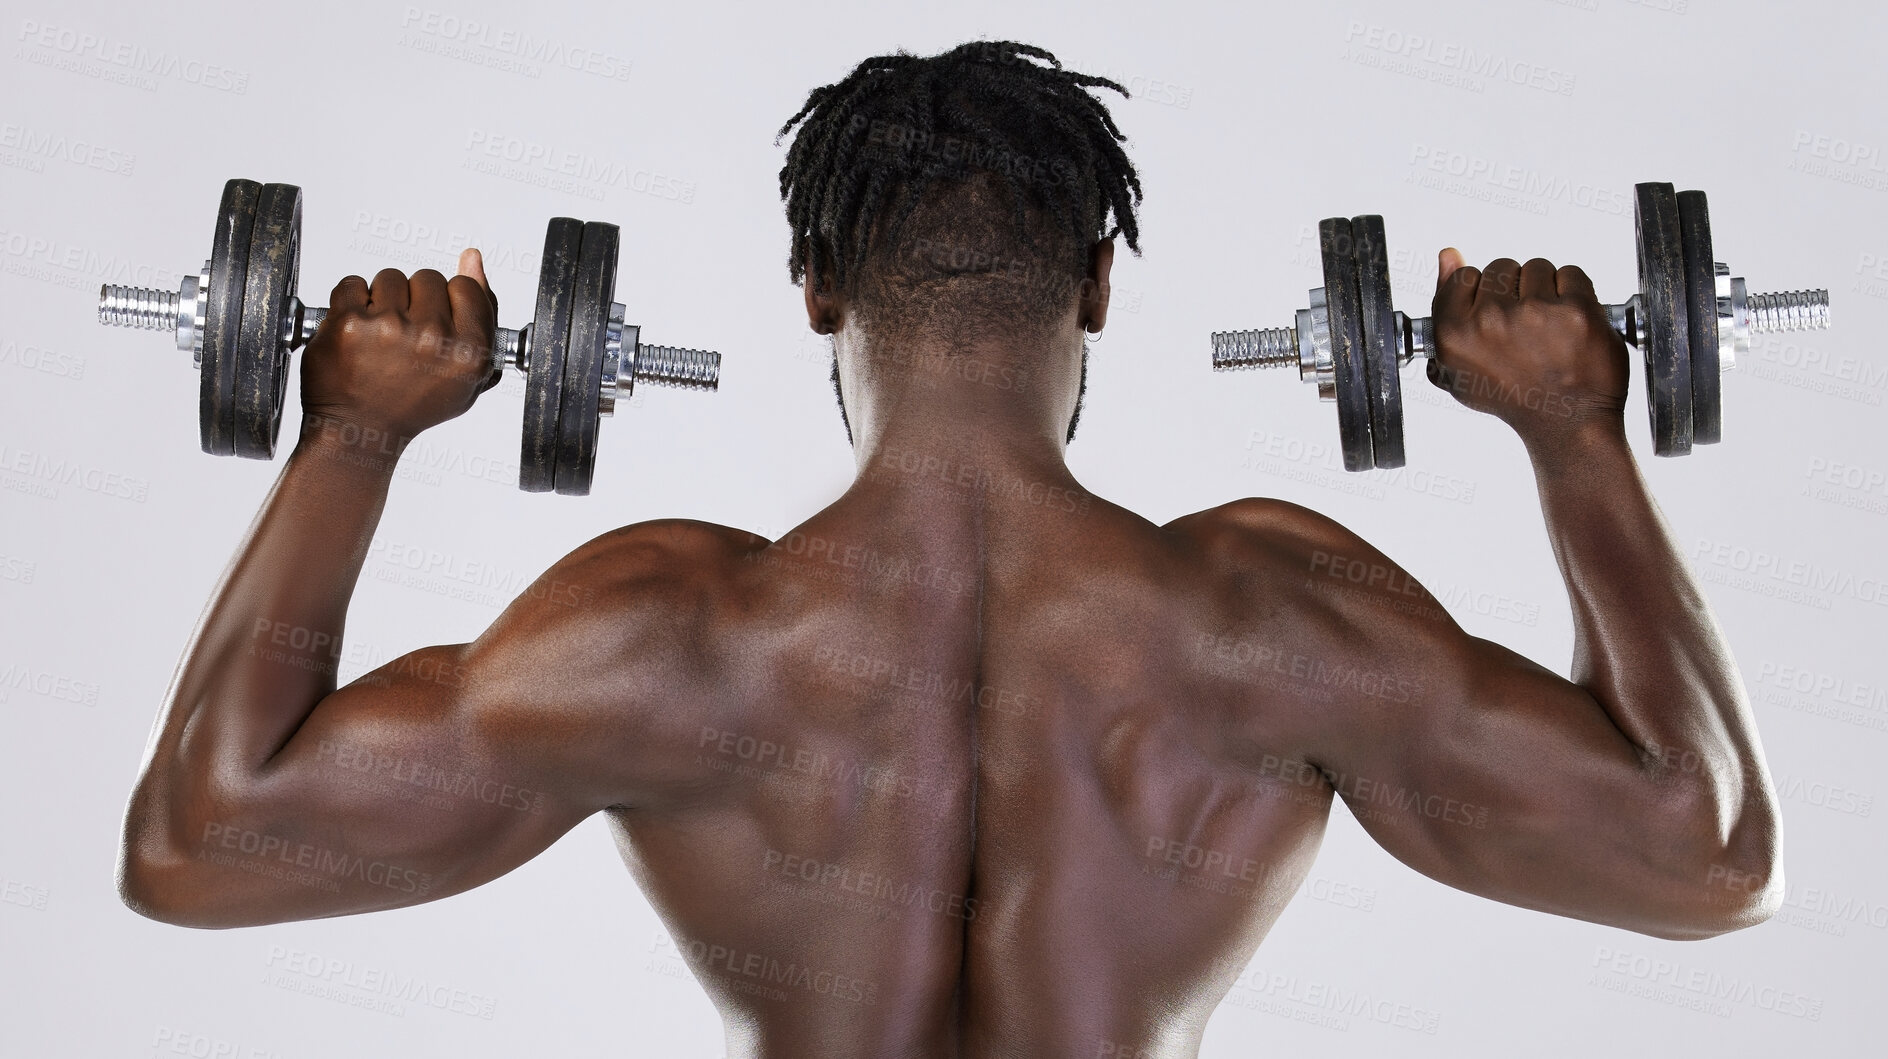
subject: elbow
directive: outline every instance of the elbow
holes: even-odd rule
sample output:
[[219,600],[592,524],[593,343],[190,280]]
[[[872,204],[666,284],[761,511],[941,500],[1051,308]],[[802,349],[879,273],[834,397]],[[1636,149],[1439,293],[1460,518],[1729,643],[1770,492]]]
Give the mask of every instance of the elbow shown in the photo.
[[1762,877],[1760,887],[1749,894],[1712,895],[1715,899],[1698,907],[1685,909],[1654,927],[1642,928],[1639,932],[1664,940],[1677,941],[1700,941],[1756,926],[1768,920],[1780,907],[1782,899],[1782,876],[1780,868],[1774,875]]
[[177,860],[128,841],[121,850],[117,870],[117,887],[119,898],[126,907],[144,918],[174,926],[205,927],[219,925],[206,921],[203,910],[193,898],[201,890],[186,877]]
[[1785,895],[1785,876],[1781,853],[1781,835],[1774,803],[1759,798],[1760,806],[1737,815],[1724,840],[1710,844],[1709,856],[1687,862],[1674,888],[1673,914],[1662,930],[1644,932],[1669,940],[1703,940],[1762,924],[1779,910]]
[[117,874],[118,897],[127,908],[145,918],[172,925],[191,925],[192,911],[182,899],[186,889],[172,883],[161,868],[150,858],[130,849],[121,851]]
[[119,852],[116,874],[117,891],[121,902],[130,910],[145,918],[170,925],[200,928],[218,928],[234,925],[217,916],[214,903],[207,899],[212,890],[194,862],[161,836],[145,833],[134,827],[127,827]]
[[1642,928],[1640,932],[1663,940],[1678,941],[1702,941],[1758,925],[1768,920],[1782,903],[1781,876],[1779,871],[1774,889],[1768,886],[1756,895],[1721,898],[1710,906],[1687,909],[1654,927]]
[[[175,790],[145,778],[133,792],[123,820],[116,866],[116,883],[119,900],[135,914],[163,924],[204,929],[218,929],[246,925],[235,910],[243,903],[246,882],[252,883],[255,876],[234,870],[235,858],[225,855],[214,839],[225,832],[242,833],[250,829],[216,822],[194,807],[207,803],[218,806],[247,806],[247,801],[226,790]],[[224,816],[247,824],[253,815],[231,809]]]
[[164,819],[164,814],[151,809],[142,786],[134,794],[123,822],[116,866],[116,887],[121,902],[132,911],[154,921],[176,924],[188,916],[188,910],[181,907],[188,888],[180,884],[178,869],[182,860],[158,823]]
[[1781,907],[1785,893],[1785,874],[1780,858],[1773,856],[1762,860],[1743,860],[1733,858],[1706,866],[1704,873],[1705,892],[1708,896],[1710,914],[1688,934],[1675,940],[1701,940],[1759,925],[1770,919]]
[[200,881],[145,865],[121,862],[118,875],[118,894],[125,906],[142,917],[167,925],[200,929],[227,929],[240,926],[261,925],[232,918],[226,910],[205,899]]

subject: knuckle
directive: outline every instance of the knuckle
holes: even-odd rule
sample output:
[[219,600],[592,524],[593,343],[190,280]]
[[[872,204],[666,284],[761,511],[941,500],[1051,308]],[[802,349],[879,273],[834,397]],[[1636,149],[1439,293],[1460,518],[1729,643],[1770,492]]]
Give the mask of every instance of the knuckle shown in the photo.
[[447,281],[446,286],[449,293],[468,300],[478,306],[487,305],[486,289],[476,280],[467,276],[455,276]]
[[1555,326],[1568,327],[1589,324],[1592,318],[1586,307],[1578,304],[1557,303],[1542,303],[1541,308],[1546,320]]

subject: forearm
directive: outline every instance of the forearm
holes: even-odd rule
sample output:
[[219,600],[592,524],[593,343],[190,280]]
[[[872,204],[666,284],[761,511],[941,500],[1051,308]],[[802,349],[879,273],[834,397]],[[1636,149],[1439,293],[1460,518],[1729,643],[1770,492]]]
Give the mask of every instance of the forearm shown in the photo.
[[1726,843],[1737,826],[1768,832],[1772,803],[1750,708],[1736,666],[1705,600],[1645,484],[1618,424],[1588,426],[1528,441],[1548,533],[1571,598],[1575,631],[1572,679],[1587,690],[1641,753],[1649,775],[1672,790],[1702,797]]
[[286,742],[322,698],[334,690],[346,610],[383,508],[400,446],[396,442],[324,419],[312,417],[218,587],[189,645],[164,706],[132,805],[134,825],[146,809],[171,819],[180,808],[225,801]]

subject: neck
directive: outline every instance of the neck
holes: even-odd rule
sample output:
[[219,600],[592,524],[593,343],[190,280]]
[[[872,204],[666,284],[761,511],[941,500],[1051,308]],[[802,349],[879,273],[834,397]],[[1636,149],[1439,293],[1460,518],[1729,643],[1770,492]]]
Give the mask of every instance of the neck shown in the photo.
[[[1011,473],[1072,482],[1064,462],[1065,440],[1079,391],[1083,349],[1078,329],[1049,341],[992,340],[945,343],[872,341],[844,333],[834,341],[843,396],[853,437],[860,482],[892,486],[922,468],[935,477],[947,463],[951,472],[966,476]],[[886,473],[903,467],[904,474]]]

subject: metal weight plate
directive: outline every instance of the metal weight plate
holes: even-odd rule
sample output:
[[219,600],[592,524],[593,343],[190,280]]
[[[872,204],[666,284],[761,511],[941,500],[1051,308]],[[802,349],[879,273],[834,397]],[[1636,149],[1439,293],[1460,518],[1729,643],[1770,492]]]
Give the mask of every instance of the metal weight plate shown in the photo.
[[556,492],[565,495],[586,495],[590,492],[600,420],[601,377],[615,282],[620,238],[618,226],[602,222],[589,222],[584,225],[568,341],[556,473]]
[[1721,440],[1722,428],[1720,354],[1716,288],[1716,266],[1705,192],[1693,190],[1677,193],[1684,264],[1689,336],[1693,444],[1715,444]]
[[1690,326],[1688,318],[1682,233],[1676,194],[1670,183],[1638,183],[1635,212],[1644,339],[1642,353],[1646,370],[1647,396],[1655,453],[1664,457],[1689,453],[1692,440],[1692,382],[1690,356]]
[[520,488],[535,493],[554,489],[562,393],[566,371],[566,354],[584,223],[574,218],[558,217],[548,222],[528,352],[520,465]]
[[234,451],[238,457],[272,459],[279,430],[290,352],[284,331],[288,298],[298,290],[299,242],[302,208],[301,188],[288,184],[268,183],[261,188],[250,239],[239,338],[230,352],[234,359]]
[[1368,470],[1375,466],[1371,435],[1368,387],[1364,366],[1363,310],[1360,296],[1355,236],[1349,219],[1329,218],[1320,221],[1319,230],[1340,435],[1345,467],[1350,471]]
[[1384,225],[1381,215],[1364,215],[1352,218],[1359,283],[1366,392],[1374,466],[1378,468],[1399,468],[1405,464],[1399,360],[1401,344],[1393,309]]
[[200,442],[203,452],[214,455],[232,455],[234,451],[235,350],[239,342],[251,231],[261,184],[240,178],[227,181],[220,202],[208,277],[206,316],[203,326],[199,408]]

